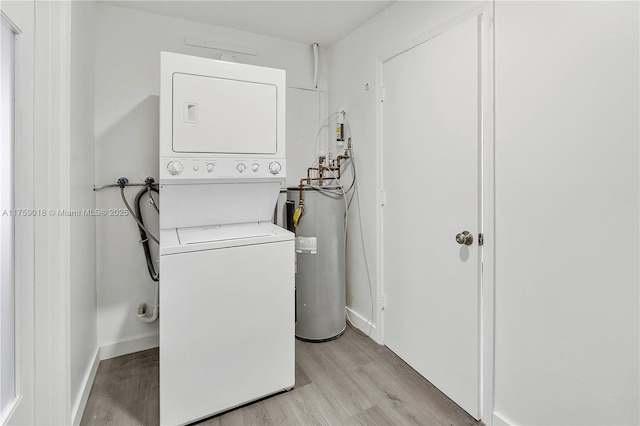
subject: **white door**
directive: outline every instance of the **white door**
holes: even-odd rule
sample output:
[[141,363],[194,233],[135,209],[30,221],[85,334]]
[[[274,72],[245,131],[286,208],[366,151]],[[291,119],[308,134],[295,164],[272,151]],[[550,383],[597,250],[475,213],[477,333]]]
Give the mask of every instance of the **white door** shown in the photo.
[[[480,150],[481,146],[479,64],[479,19],[472,18],[387,61],[383,68],[384,97],[383,110],[383,186],[385,197],[383,212],[384,328],[385,344],[476,419],[480,417],[480,310],[480,248],[477,241],[480,228]],[[457,243],[456,235],[468,230],[474,241],[469,245]]]

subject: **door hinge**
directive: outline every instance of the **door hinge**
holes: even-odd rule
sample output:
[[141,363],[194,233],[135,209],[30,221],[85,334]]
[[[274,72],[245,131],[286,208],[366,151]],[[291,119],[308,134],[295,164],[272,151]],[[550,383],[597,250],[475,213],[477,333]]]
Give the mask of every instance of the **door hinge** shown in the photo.
[[384,102],[385,98],[385,89],[384,87],[380,87],[379,96],[379,100],[382,104]]
[[380,206],[382,206],[382,208],[385,204],[385,191],[383,190],[381,190],[379,196],[380,194],[380,200],[379,198]]
[[478,244],[479,246],[483,246],[484,244],[484,237],[482,233],[478,234]]
[[381,311],[384,311],[385,307],[386,300],[385,295],[386,294],[382,293],[380,299]]

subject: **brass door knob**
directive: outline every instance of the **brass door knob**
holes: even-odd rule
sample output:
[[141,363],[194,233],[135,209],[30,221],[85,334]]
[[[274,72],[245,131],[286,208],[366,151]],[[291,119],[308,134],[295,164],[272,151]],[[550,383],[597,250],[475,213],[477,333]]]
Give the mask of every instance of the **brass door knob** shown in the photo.
[[463,231],[463,232],[456,235],[456,242],[457,242],[462,245],[471,245],[473,242],[473,236],[467,231]]

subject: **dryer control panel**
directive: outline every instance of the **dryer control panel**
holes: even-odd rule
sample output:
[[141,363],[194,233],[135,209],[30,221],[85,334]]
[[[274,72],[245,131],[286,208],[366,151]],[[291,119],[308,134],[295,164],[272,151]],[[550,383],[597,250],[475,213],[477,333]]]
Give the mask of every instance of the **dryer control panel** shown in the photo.
[[172,181],[181,182],[187,180],[200,179],[204,180],[215,179],[237,179],[241,180],[254,179],[284,178],[286,174],[286,159],[257,159],[248,157],[228,158],[161,158],[160,169],[160,179],[165,182]]

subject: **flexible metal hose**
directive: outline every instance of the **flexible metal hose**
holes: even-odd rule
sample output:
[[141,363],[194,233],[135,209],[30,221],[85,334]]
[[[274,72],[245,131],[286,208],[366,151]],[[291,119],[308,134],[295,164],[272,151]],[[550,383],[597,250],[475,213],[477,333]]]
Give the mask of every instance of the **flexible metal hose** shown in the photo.
[[[129,204],[124,193],[124,186],[121,186],[121,196],[124,203],[129,212],[134,219],[137,223],[140,228],[146,232],[147,236],[159,244],[159,240],[146,228],[140,218],[134,213]],[[141,191],[144,193],[148,190],[146,188]]]
[[156,211],[157,212],[159,213],[159,209],[152,195],[151,191],[156,191],[154,192],[158,193],[158,191],[155,187],[149,186],[147,188],[147,192],[150,202]]

